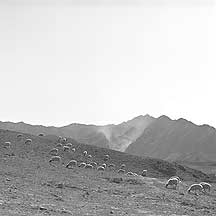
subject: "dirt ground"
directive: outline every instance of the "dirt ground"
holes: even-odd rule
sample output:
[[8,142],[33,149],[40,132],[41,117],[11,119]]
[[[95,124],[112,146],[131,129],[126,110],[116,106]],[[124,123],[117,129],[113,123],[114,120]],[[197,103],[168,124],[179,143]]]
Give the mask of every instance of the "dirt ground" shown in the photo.
[[66,169],[63,165],[50,166],[47,159],[35,159],[20,158],[16,156],[1,156],[0,161],[0,216],[37,216],[41,215],[62,216],[67,216],[71,215],[78,216],[88,216],[92,215],[102,216],[111,215],[126,216],[140,215],[157,216],[162,215],[166,216],[189,215],[199,216],[210,215],[216,215],[216,189],[214,184],[212,190],[209,194],[192,195],[186,193],[188,187],[192,182],[187,182],[183,181],[176,190],[165,188],[166,179],[161,179],[146,177],[129,177],[112,172],[99,172],[95,170],[88,170],[80,168]]

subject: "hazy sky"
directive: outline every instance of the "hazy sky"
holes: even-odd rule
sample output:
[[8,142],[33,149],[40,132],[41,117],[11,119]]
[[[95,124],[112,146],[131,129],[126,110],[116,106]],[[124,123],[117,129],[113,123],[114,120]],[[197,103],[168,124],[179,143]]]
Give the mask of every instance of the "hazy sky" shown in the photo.
[[23,121],[28,123],[61,126],[75,122],[96,124],[119,123],[139,115],[149,114],[155,117],[165,114],[174,119],[182,117],[199,124],[206,123],[216,127],[216,5],[216,1],[198,0],[74,0],[0,0],[0,121]]

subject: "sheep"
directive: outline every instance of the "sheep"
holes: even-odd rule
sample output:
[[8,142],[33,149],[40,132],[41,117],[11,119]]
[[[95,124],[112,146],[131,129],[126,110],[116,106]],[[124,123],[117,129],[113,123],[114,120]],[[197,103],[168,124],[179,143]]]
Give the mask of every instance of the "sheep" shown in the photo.
[[61,162],[61,157],[59,156],[52,156],[49,161],[49,163],[54,162]]
[[197,191],[204,192],[204,189],[202,185],[200,184],[192,184],[187,191],[189,193],[191,193],[191,191],[195,191],[196,196],[197,194],[196,193]]
[[60,142],[61,144],[62,136],[59,136],[58,138],[58,142]]
[[104,156],[104,161],[108,161],[110,158],[110,156],[108,154]]
[[81,162],[78,166],[78,167],[83,168],[87,167],[86,166],[86,163],[85,162]]
[[90,164],[86,164],[85,168],[88,169],[93,169],[93,166]]
[[124,165],[123,163],[120,167],[120,169],[125,169],[126,167],[125,163]]
[[136,173],[133,173],[134,176],[140,176]]
[[21,138],[22,136],[22,134],[18,134],[17,137],[17,138]]
[[92,157],[92,155],[88,155],[88,159],[91,159]]
[[165,186],[166,188],[170,185],[174,186],[174,189],[176,189],[177,185],[180,181],[176,178],[172,178],[168,180]]
[[211,184],[210,184],[206,182],[201,182],[200,184],[202,185],[205,192],[206,192],[207,189],[209,193],[211,189]]
[[125,170],[123,169],[119,169],[117,172],[120,174],[124,174],[125,172]]
[[63,146],[63,151],[68,152],[70,151],[70,148],[67,146]]
[[84,151],[83,154],[83,156],[86,156],[87,155],[87,151]]
[[108,167],[110,168],[114,168],[116,166],[113,164],[109,164]]
[[5,142],[4,144],[4,148],[10,148],[11,144],[11,142]]
[[45,136],[43,135],[45,134],[41,133],[37,136]]
[[25,144],[30,144],[32,141],[32,139],[26,139]]
[[174,179],[175,178],[179,180],[180,181],[181,180],[180,177],[176,176],[173,176],[168,179]]
[[62,143],[65,144],[67,140],[66,138],[62,138]]
[[52,155],[56,156],[58,153],[58,149],[56,148],[54,148],[50,150],[49,154]]
[[56,146],[56,148],[61,148],[62,146],[62,144],[61,143],[57,143]]
[[66,168],[71,168],[77,166],[77,161],[75,160],[70,160],[68,164],[67,163]]
[[141,176],[145,177],[146,175],[147,177],[147,170],[142,170]]
[[94,167],[98,166],[97,165],[97,163],[95,162],[90,162],[90,164]]
[[105,166],[107,166],[104,162],[101,166],[105,168],[107,167]]
[[126,175],[129,176],[134,176],[134,173],[132,172],[127,172]]
[[71,143],[67,143],[66,146],[68,146],[70,149],[73,145]]
[[97,166],[97,171],[105,171],[105,168],[103,166],[99,166],[98,168]]
[[74,152],[77,150],[74,148],[72,148],[71,151]]

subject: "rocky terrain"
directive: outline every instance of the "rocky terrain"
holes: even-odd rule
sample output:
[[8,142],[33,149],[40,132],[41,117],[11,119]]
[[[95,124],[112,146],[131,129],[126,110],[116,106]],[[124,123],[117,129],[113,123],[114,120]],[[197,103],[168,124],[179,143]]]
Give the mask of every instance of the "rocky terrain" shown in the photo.
[[[62,163],[49,164],[50,157],[49,152],[58,142],[58,137],[54,136],[36,136],[27,134],[17,137],[18,133],[12,131],[0,130],[0,215],[8,216],[51,215],[57,216],[64,215],[82,216],[89,215],[114,215],[118,216],[125,215],[152,215],[157,216],[162,215],[166,216],[189,215],[199,216],[208,215],[216,215],[216,189],[214,183],[210,193],[196,195],[187,193],[187,188],[191,184],[202,180],[215,182],[202,172],[181,165],[147,157],[139,157],[103,148],[78,143],[74,140],[68,138],[67,142],[71,142],[76,151],[64,152],[60,147],[59,154],[62,159]],[[117,169],[111,170],[107,169],[102,172],[75,167],[70,170],[65,167],[69,160],[75,159],[79,162],[83,161],[90,162],[88,158],[84,158],[82,154],[85,149],[93,156],[90,161],[96,161],[99,165],[104,163],[104,154],[110,154],[110,160],[105,163],[114,163]],[[165,188],[165,184],[168,178],[174,175],[179,175],[183,181],[177,188],[177,190]],[[147,176],[127,176],[124,174],[118,174],[116,171],[123,162],[126,166],[126,171],[131,171],[141,174],[142,169],[147,169]],[[5,148],[4,145],[6,141],[11,141],[11,148]],[[26,139],[32,139],[31,143],[25,144]]]

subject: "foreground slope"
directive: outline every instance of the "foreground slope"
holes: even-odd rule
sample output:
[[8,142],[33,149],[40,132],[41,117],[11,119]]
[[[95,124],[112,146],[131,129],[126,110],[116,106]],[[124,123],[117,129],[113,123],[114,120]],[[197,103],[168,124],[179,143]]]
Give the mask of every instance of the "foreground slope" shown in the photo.
[[[9,216],[17,216],[30,215],[34,216],[43,215],[61,216],[82,215],[93,215],[97,216],[106,215],[135,215],[139,216],[147,215],[162,216],[173,215],[192,215],[197,216],[212,215],[216,215],[215,199],[216,195],[215,184],[210,194],[203,194],[198,196],[187,194],[186,191],[190,184],[207,177],[205,174],[175,164],[149,158],[141,158],[110,150],[77,143],[73,143],[77,150],[74,155],[73,153],[60,153],[63,159],[63,164],[58,164],[54,166],[49,165],[48,160],[50,157],[47,153],[56,143],[57,137],[53,136],[45,137],[38,137],[24,133],[22,139],[17,139],[17,133],[9,131],[0,130],[0,146],[2,147],[5,141],[10,141],[12,145],[11,151],[3,148],[0,149],[0,215]],[[100,163],[104,162],[103,157],[104,153],[109,153],[112,162],[116,164],[125,161],[128,170],[139,172],[139,168],[148,168],[148,177],[128,177],[112,171],[98,172],[95,170],[89,170],[78,168],[66,169],[65,165],[70,159],[75,157],[81,160],[80,154],[86,148],[93,155],[93,159]],[[182,184],[176,190],[168,189],[164,187],[167,177],[177,172],[184,179]],[[32,142],[30,146],[25,146],[24,142],[26,138],[31,138]]]

